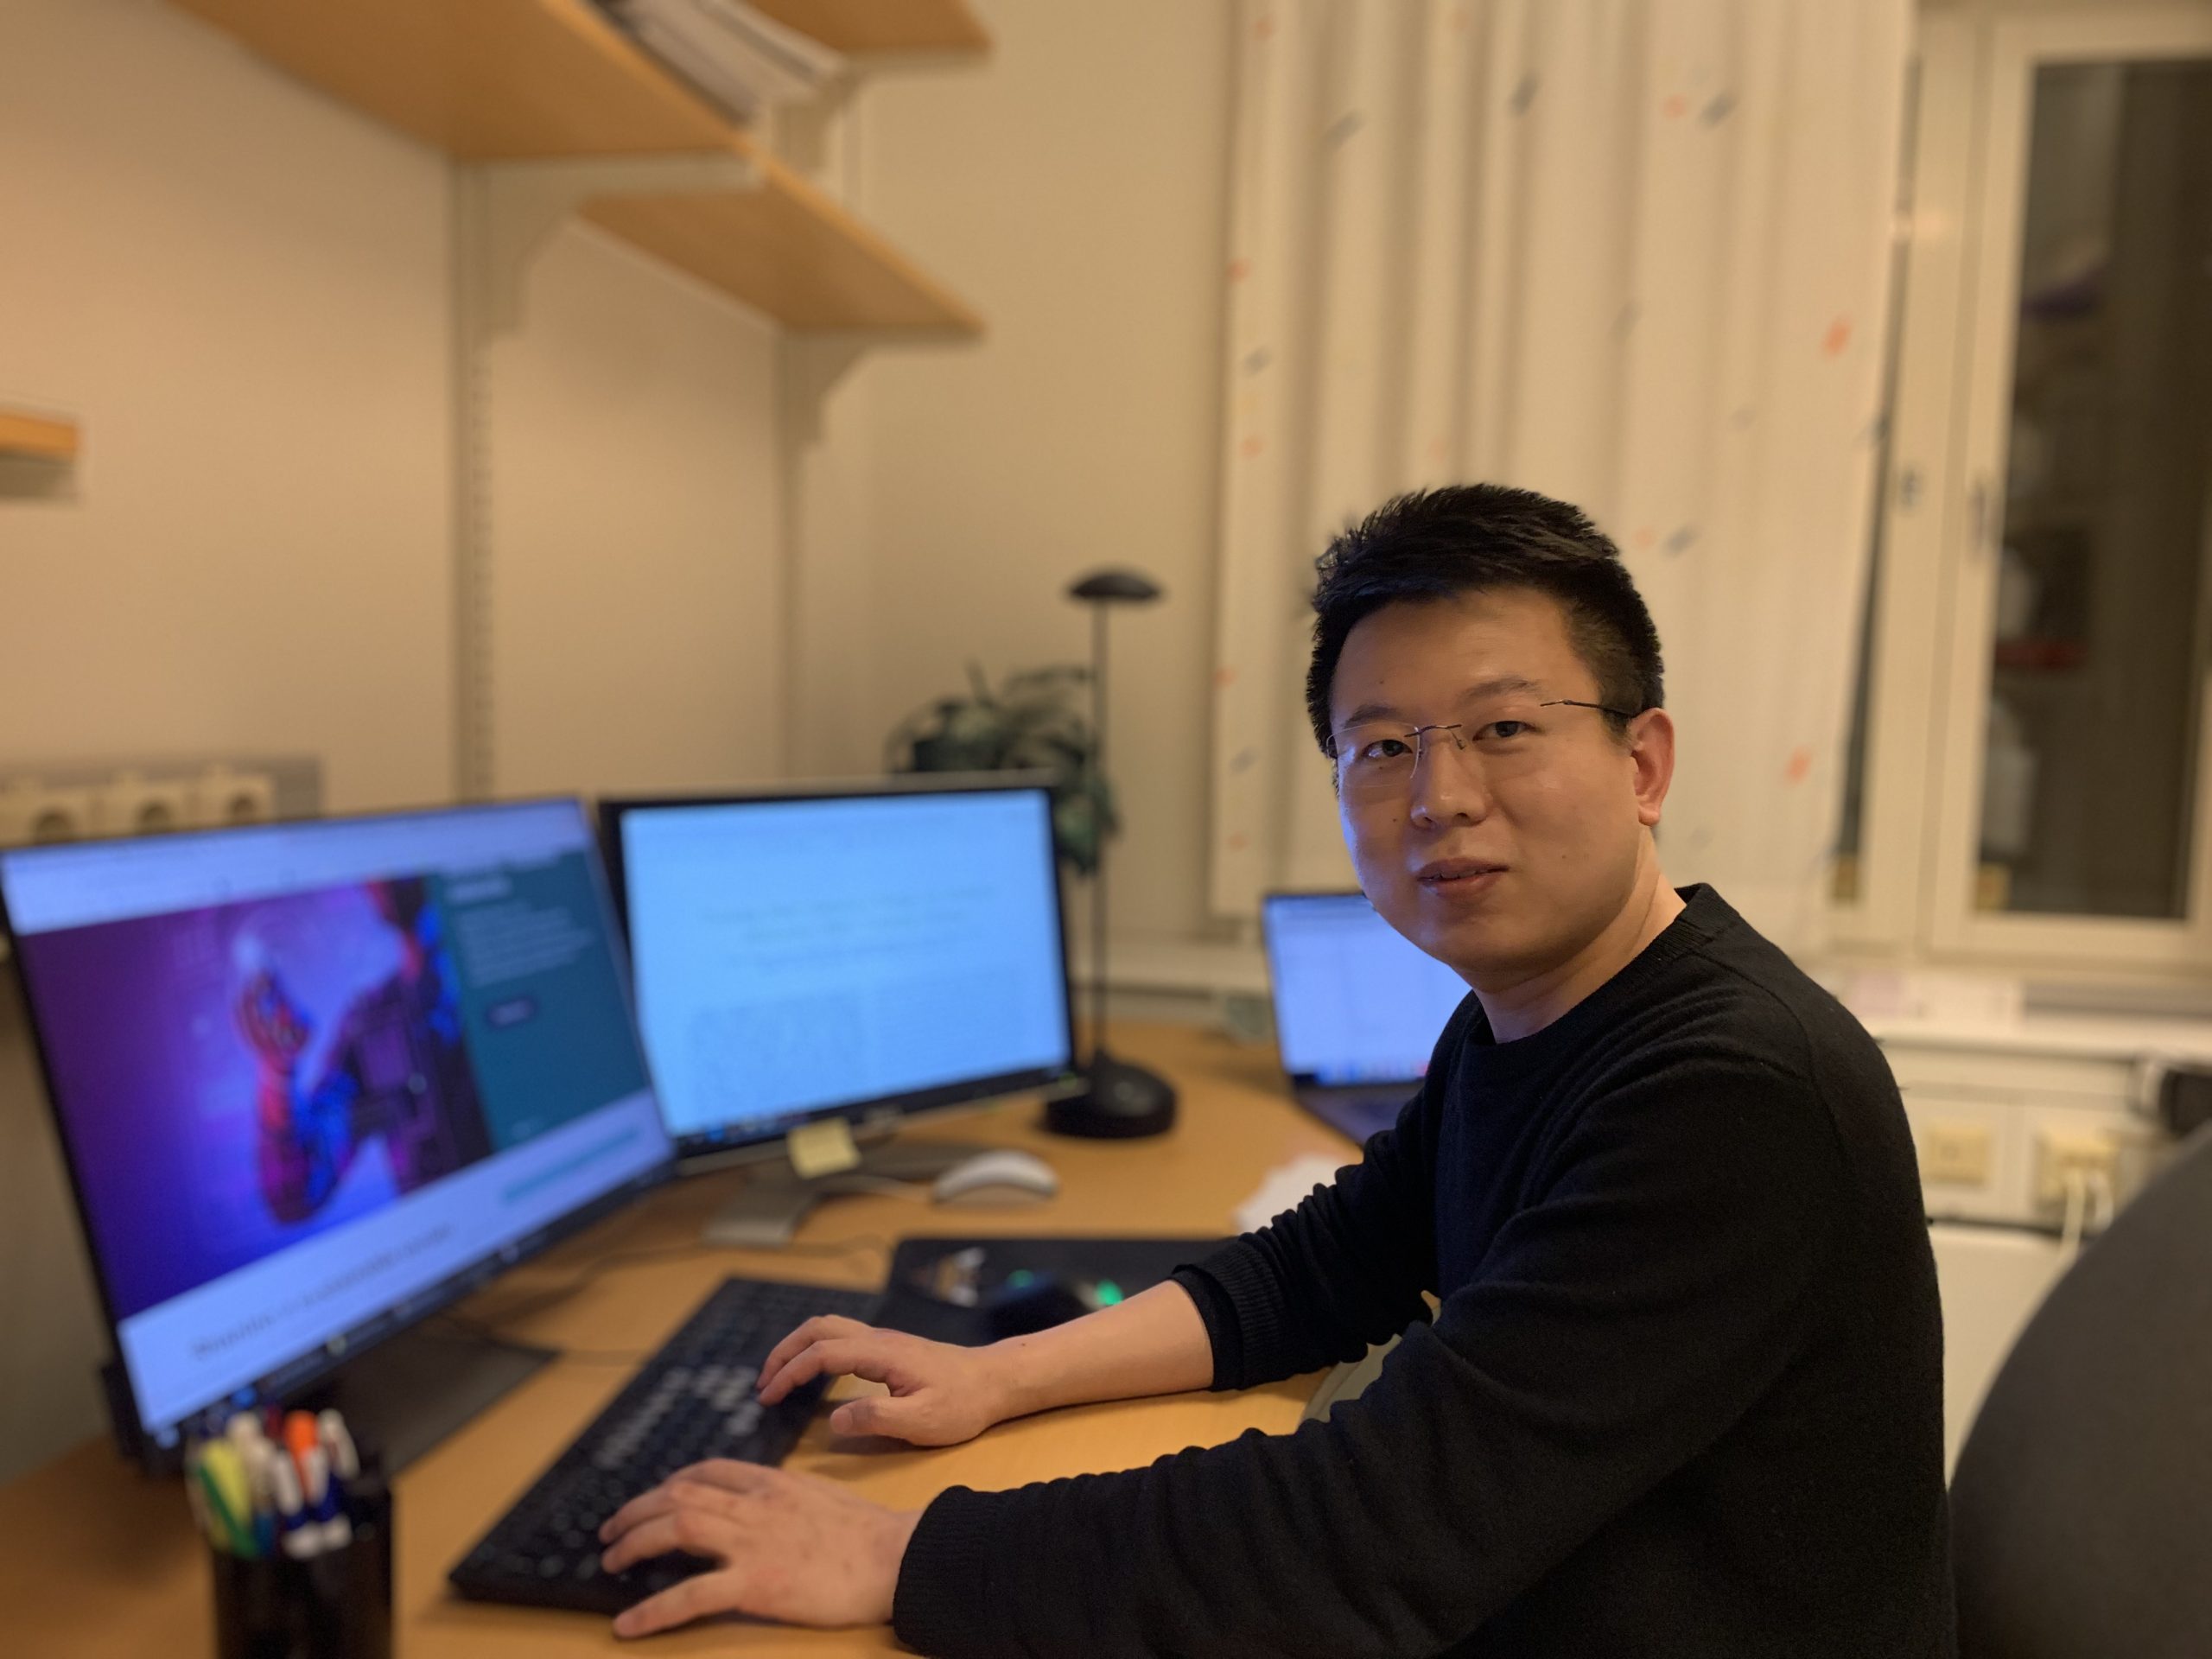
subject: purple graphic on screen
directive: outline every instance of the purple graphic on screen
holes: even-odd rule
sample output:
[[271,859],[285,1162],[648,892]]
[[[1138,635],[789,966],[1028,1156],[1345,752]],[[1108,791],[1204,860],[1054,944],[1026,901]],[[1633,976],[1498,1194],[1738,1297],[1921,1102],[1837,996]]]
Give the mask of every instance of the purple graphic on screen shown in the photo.
[[358,885],[33,936],[20,941],[39,1000],[51,1077],[118,1320],[321,1231],[353,1220],[489,1150],[455,1016],[451,963],[422,882]]

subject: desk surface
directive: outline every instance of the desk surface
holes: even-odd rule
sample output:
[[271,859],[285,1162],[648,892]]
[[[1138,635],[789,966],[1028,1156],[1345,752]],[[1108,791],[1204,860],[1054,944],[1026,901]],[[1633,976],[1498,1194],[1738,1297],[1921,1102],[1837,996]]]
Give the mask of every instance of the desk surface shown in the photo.
[[[1063,1179],[1058,1198],[1017,1208],[928,1208],[893,1197],[836,1199],[817,1209],[798,1236],[809,1248],[856,1241],[847,1254],[713,1250],[612,1265],[567,1296],[543,1297],[603,1255],[684,1245],[743,1177],[731,1171],[675,1183],[480,1293],[464,1310],[517,1338],[572,1350],[399,1477],[396,1610],[398,1659],[626,1651],[598,1617],[469,1605],[448,1592],[446,1570],[619,1388],[633,1367],[722,1276],[735,1274],[857,1286],[880,1282],[890,1241],[904,1234],[1151,1233],[1198,1235],[1229,1229],[1230,1213],[1272,1166],[1306,1154],[1351,1157],[1345,1140],[1297,1110],[1282,1093],[1272,1052],[1192,1030],[1154,1026],[1117,1033],[1124,1052],[1169,1075],[1183,1095],[1179,1126],[1162,1139],[1126,1143],[1066,1141],[1044,1134],[1033,1100],[916,1127],[915,1136],[1020,1146],[1047,1157]],[[139,1477],[97,1440],[0,1490],[0,1615],[11,1653],[126,1659],[211,1649],[208,1575],[178,1489]],[[835,1478],[893,1506],[919,1507],[949,1484],[993,1490],[1039,1478],[1136,1466],[1189,1445],[1220,1443],[1250,1427],[1284,1433],[1297,1423],[1312,1378],[1236,1395],[1192,1395],[1074,1409],[1003,1425],[964,1446],[925,1452],[832,1437],[818,1417],[786,1466]],[[903,1653],[887,1630],[817,1632],[727,1622],[653,1640],[654,1654],[804,1656]],[[833,1399],[867,1386],[844,1382]]]

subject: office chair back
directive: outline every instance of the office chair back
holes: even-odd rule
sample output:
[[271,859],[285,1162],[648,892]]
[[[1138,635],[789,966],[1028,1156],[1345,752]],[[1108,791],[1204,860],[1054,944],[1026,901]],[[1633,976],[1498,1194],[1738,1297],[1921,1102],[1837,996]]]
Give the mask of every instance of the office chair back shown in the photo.
[[2212,1131],[2199,1132],[2056,1284],[1999,1371],[1959,1458],[1951,1493],[1961,1659],[2201,1659],[2212,1655]]

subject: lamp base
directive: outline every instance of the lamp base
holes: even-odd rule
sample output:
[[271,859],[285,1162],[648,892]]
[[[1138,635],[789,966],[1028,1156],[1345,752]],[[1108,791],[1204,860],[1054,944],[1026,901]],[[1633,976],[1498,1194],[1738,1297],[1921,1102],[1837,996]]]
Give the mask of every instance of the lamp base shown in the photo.
[[1054,1133],[1087,1138],[1135,1138],[1163,1133],[1174,1124],[1178,1099],[1173,1087],[1160,1076],[1141,1067],[1116,1059],[1102,1052],[1095,1054],[1083,1072],[1089,1086],[1081,1094],[1048,1101],[1046,1107],[1046,1127]]

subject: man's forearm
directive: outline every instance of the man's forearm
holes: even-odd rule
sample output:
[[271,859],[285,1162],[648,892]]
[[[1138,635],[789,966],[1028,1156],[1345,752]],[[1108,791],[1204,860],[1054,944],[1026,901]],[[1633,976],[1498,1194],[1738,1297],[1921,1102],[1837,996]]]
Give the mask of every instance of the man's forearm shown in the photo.
[[1145,1291],[1126,1301],[1040,1332],[1005,1339],[990,1348],[1009,1395],[1008,1417],[1071,1405],[1198,1389],[1210,1385],[1215,1370],[1208,1332],[1188,1292],[1172,1281]]

